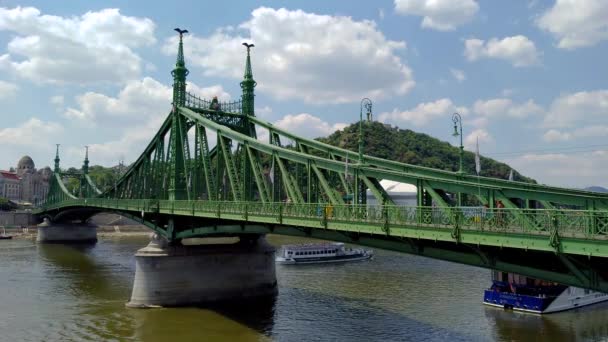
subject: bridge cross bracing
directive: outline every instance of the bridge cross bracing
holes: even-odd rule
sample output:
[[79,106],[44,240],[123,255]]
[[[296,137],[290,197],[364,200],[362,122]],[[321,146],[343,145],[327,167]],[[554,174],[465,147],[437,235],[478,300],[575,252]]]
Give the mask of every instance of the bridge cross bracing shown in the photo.
[[[500,270],[608,292],[608,273],[604,264],[608,258],[608,195],[585,191],[483,177],[416,166],[369,156],[301,137],[255,117],[254,90],[257,84],[253,77],[250,44],[247,49],[241,99],[229,102],[202,98],[186,91],[186,78],[188,74],[183,51],[183,40],[180,34],[176,64],[173,72],[173,103],[169,114],[144,151],[112,187],[101,192],[88,174],[88,152],[81,172],[75,173],[61,172],[58,149],[47,202],[35,213],[54,222],[79,220],[85,221],[99,212],[112,211],[139,221],[174,245],[187,238],[271,233],[314,237],[373,246]],[[416,185],[416,206],[399,206],[381,184],[381,179]],[[458,193],[475,199],[485,207],[457,207]],[[76,191],[69,191],[64,184],[65,177],[78,177],[80,186]],[[373,195],[376,204],[367,203],[367,191]],[[499,201],[504,207],[494,207]]]

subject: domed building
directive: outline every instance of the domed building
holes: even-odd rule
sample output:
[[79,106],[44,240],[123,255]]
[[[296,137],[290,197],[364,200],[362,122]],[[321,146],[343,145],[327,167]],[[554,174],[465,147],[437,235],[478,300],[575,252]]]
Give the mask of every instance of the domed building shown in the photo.
[[21,158],[18,163],[16,172],[18,176],[22,176],[25,174],[30,174],[35,172],[35,165],[31,157],[26,155]]
[[48,191],[50,177],[52,173],[48,166],[40,170],[36,170],[34,162],[30,156],[24,156],[17,162],[17,167],[15,171],[0,171],[0,197],[4,197],[16,202],[29,203],[36,205],[40,204],[44,199]]

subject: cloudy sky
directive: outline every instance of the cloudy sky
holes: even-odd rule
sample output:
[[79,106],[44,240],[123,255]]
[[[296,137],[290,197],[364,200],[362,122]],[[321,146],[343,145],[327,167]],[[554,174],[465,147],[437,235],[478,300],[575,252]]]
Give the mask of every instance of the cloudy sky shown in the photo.
[[93,164],[114,165],[118,160],[133,161],[142,151],[170,110],[171,76],[176,50],[175,27],[187,28],[191,33],[185,40],[189,90],[210,98],[237,99],[240,95],[239,82],[243,74],[244,56],[243,41],[254,41],[253,68],[257,83],[256,114],[263,118],[307,137],[323,136],[358,120],[361,97],[373,99],[375,120],[426,133],[453,144],[451,114],[456,111],[463,116],[466,149],[474,150],[475,139],[479,139],[481,154],[504,161],[542,183],[572,187],[599,185],[608,187],[608,26],[608,0],[543,0],[496,1],[454,0],[309,1],[241,1],[199,2],[99,1],[73,2],[0,0],[0,169],[9,169],[24,154],[31,155],[39,167],[53,163],[55,143],[61,143],[62,166],[80,166],[86,144]]

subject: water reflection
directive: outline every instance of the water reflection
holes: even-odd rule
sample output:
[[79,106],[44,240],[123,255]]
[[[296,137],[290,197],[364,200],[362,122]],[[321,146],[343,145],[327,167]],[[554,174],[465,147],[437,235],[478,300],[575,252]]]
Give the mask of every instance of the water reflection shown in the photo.
[[257,331],[235,321],[228,319],[219,313],[211,310],[196,308],[168,308],[164,309],[143,310],[139,309],[126,309],[134,324],[134,333],[129,337],[136,341],[148,341],[152,342],[161,341],[265,341],[270,340],[266,335],[260,335]]
[[608,335],[608,303],[603,303],[565,312],[543,315],[516,312],[497,308],[485,307],[485,314],[489,321],[494,327],[494,335],[496,340],[510,341],[515,340],[558,341],[591,341],[606,339]]
[[[280,294],[268,301],[247,301],[203,308],[156,309],[152,310],[128,309],[124,305],[129,298],[134,274],[134,252],[148,243],[147,237],[104,239],[94,246],[32,245],[30,241],[16,241],[0,245],[0,341],[65,341],[80,340],[103,341],[269,341],[347,340],[352,341],[468,341],[559,340],[592,341],[608,338],[608,303],[568,312],[541,316],[504,311],[482,305],[483,290],[489,283],[489,272],[485,270],[408,255],[377,250],[374,261],[336,265],[312,265],[308,267],[276,267]],[[273,244],[296,243],[309,240],[280,237],[269,237]]]
[[120,284],[125,277],[131,278],[129,266],[118,263],[109,256],[109,246],[102,244],[78,244],[72,245],[50,244],[39,244],[37,249],[39,254],[46,265],[43,269],[49,280],[54,283],[53,288],[57,292],[67,293],[81,300],[97,301],[102,300],[114,300],[122,291],[117,291],[116,284]]
[[208,305],[205,309],[211,310],[229,319],[240,323],[265,335],[270,336],[274,328],[274,325],[278,295],[274,295],[265,298],[245,300],[237,302],[225,302]]

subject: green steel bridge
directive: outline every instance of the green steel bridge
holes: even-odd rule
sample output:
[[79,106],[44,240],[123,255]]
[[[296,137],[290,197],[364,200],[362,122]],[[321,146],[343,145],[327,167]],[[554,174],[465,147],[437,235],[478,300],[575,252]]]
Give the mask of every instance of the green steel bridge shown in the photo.
[[[187,238],[221,236],[257,236],[269,233],[309,237],[360,244],[525,275],[575,286],[608,292],[608,195],[584,191],[468,175],[461,172],[449,172],[386,160],[302,138],[258,118],[254,114],[254,87],[249,45],[247,51],[241,100],[233,102],[203,99],[186,91],[186,77],[189,72],[185,65],[181,34],[176,65],[173,71],[173,101],[170,113],[145,150],[113,187],[101,192],[88,175],[88,152],[81,172],[66,174],[60,170],[59,150],[55,159],[54,174],[46,201],[36,214],[53,222],[86,221],[99,212],[115,212],[140,222],[174,245]],[[416,185],[417,205],[409,207],[396,204],[381,184],[381,179]],[[64,186],[65,177],[77,177],[81,182],[76,195]],[[462,207],[459,200],[463,194],[482,203],[484,207]],[[367,204],[368,191],[374,196],[377,204]],[[261,134],[267,133],[270,141],[259,141]],[[496,209],[498,200],[505,206]]]

